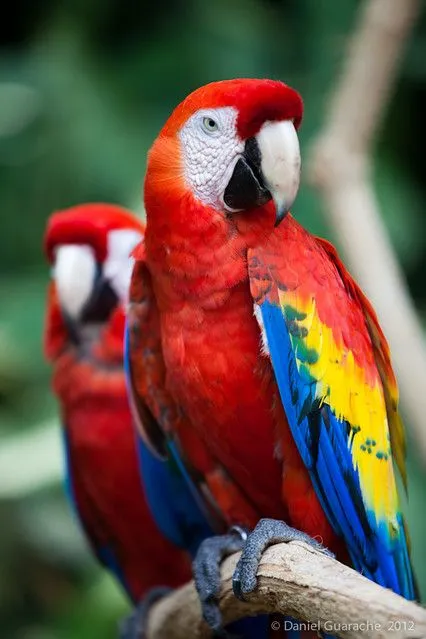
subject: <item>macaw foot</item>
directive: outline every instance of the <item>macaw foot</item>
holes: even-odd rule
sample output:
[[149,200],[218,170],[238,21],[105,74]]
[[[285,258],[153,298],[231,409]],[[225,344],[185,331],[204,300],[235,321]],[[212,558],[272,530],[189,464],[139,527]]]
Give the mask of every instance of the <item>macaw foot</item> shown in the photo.
[[268,546],[280,543],[284,543],[294,541],[302,541],[310,545],[328,555],[333,556],[333,554],[324,547],[316,540],[304,533],[290,527],[282,521],[270,519],[261,519],[251,533],[249,533],[240,558],[236,567],[233,578],[233,590],[236,597],[243,600],[245,595],[251,592],[256,588],[257,582],[257,570],[263,553]]
[[243,548],[248,534],[248,530],[234,525],[230,530],[228,534],[206,538],[200,545],[193,563],[193,573],[195,585],[198,593],[204,618],[207,623],[215,632],[215,637],[231,637],[222,627],[222,618],[218,604],[221,583],[220,578],[220,565],[224,558]]
[[119,639],[145,639],[146,635],[147,625],[149,615],[152,605],[171,592],[174,589],[167,587],[157,587],[151,589],[135,608],[132,613],[122,620],[119,625]]

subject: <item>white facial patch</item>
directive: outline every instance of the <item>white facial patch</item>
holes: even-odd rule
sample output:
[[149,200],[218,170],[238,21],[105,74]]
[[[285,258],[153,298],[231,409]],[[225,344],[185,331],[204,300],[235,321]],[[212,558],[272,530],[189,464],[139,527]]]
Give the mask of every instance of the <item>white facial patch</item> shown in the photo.
[[103,274],[105,278],[110,284],[121,302],[127,303],[128,297],[130,282],[134,261],[130,254],[137,244],[142,240],[142,236],[138,231],[130,229],[119,229],[109,232],[107,242],[107,258],[103,267]]
[[180,132],[180,136],[186,181],[198,199],[205,204],[220,209],[224,209],[223,194],[234,170],[236,164],[244,149],[244,142],[239,139],[236,128],[237,110],[232,107],[224,107],[215,109],[203,109],[196,112],[185,124]]
[[57,248],[55,258],[53,269],[53,277],[55,281],[59,299],[60,305],[69,316],[74,319],[78,318],[84,306],[91,296],[96,274],[96,261],[93,248],[87,245],[62,245]]

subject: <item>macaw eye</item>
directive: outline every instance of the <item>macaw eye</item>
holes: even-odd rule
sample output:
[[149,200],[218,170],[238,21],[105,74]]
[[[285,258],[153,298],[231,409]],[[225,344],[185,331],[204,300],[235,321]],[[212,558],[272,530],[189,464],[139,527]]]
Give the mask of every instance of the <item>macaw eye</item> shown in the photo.
[[204,117],[202,121],[202,125],[205,131],[209,133],[215,132],[219,129],[218,124],[213,118],[209,117]]

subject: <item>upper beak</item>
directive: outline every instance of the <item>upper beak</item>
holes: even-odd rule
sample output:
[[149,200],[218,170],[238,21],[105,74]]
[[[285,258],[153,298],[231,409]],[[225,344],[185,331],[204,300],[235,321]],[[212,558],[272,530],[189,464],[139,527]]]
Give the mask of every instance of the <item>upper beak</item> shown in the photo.
[[276,226],[280,223],[290,209],[296,197],[300,182],[300,171],[301,163],[299,141],[293,122],[289,120],[275,122],[266,122],[256,136],[261,158],[261,171],[265,186],[273,198],[276,208]]
[[54,266],[54,278],[58,294],[59,301],[62,309],[71,319],[76,320],[80,316],[92,293],[96,274],[96,261],[92,250],[89,246],[83,245],[62,245],[57,248]]
[[300,180],[300,151],[298,137],[293,123],[290,119],[283,121],[266,121],[256,136],[248,139],[245,144],[244,152],[239,158],[235,165],[231,178],[225,190],[223,199],[226,209],[231,212],[245,210],[261,206],[273,198],[276,208],[276,226],[281,222],[292,205],[297,194]]

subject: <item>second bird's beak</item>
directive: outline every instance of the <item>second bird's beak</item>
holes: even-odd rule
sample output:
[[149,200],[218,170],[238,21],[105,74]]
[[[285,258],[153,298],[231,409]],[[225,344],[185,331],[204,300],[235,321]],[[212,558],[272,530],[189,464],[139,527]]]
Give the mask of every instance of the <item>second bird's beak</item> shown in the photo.
[[71,245],[60,245],[56,252],[54,268],[54,278],[58,294],[59,301],[64,313],[71,319],[75,321],[80,318],[84,308],[92,294],[96,273],[96,262],[93,250],[87,245]]
[[300,151],[298,138],[293,122],[289,120],[277,122],[268,121],[264,124],[256,136],[246,140],[244,152],[239,158],[234,168],[233,173],[224,193],[224,203],[227,210],[232,213],[258,207],[273,199],[276,207],[276,226],[280,223],[294,202],[299,187],[300,177]]

